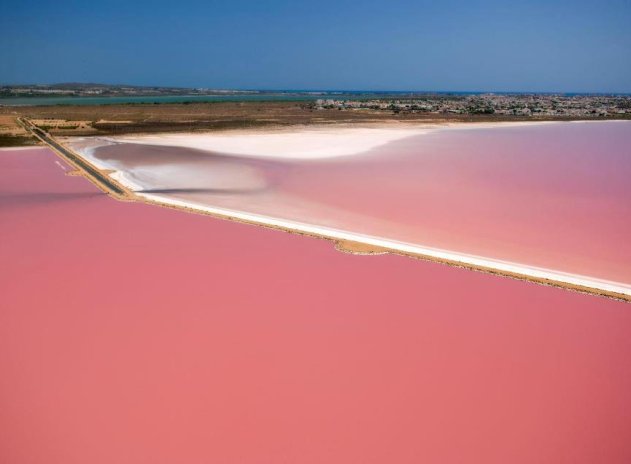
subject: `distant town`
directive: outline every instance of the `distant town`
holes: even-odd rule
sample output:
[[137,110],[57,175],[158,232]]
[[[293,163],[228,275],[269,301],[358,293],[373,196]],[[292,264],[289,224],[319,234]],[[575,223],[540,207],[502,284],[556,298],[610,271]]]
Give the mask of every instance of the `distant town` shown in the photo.
[[332,99],[317,99],[313,104],[314,109],[363,110],[373,110],[397,113],[411,113],[481,115],[498,115],[528,117],[604,118],[611,117],[624,117],[631,114],[631,96],[611,95],[559,95],[537,94],[502,94],[456,95],[429,94],[402,99],[380,99],[362,100]]
[[[625,119],[631,117],[631,95],[518,93],[405,92],[395,91],[331,91],[309,90],[244,90],[166,87],[160,86],[155,87],[82,83],[62,83],[47,85],[0,85],[0,106],[12,106],[11,97],[21,97],[22,102],[29,97],[47,97],[46,104],[61,101],[65,104],[74,103],[57,97],[128,97],[130,101],[121,103],[135,103],[134,97],[156,97],[151,103],[177,103],[173,98],[165,99],[160,97],[182,97],[182,103],[192,104],[190,97],[220,97],[237,101],[256,99],[262,101],[302,100],[307,102],[303,107],[310,110],[331,110],[408,115],[435,115],[439,117],[462,116],[517,117],[521,119],[538,118],[552,119],[557,118],[573,119],[610,118]],[[99,105],[108,102],[100,99]]]
[[370,124],[389,121],[437,123],[446,122],[489,122],[543,120],[590,120],[631,119],[631,95],[459,93],[446,93],[291,90],[284,91],[195,89],[166,87],[143,87],[120,85],[66,83],[50,85],[0,85],[0,146],[30,145],[37,142],[23,126],[26,120],[54,136],[79,136],[167,132],[182,132],[258,128],[270,126],[341,124]]

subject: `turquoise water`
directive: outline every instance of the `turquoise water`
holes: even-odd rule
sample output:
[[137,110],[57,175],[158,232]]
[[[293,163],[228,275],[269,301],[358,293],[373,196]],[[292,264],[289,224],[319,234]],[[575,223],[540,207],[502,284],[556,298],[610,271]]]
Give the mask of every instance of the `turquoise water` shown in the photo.
[[[26,97],[0,97],[0,106],[32,106],[55,105],[87,105],[177,103],[260,101],[311,101],[319,99],[329,99],[362,100],[380,98],[411,98],[422,96],[427,92],[399,91],[334,91],[319,93],[309,93],[309,91],[274,91],[250,94],[184,95],[150,96],[100,96],[88,97],[66,96]],[[483,92],[430,92],[436,95],[475,95]],[[568,96],[589,94],[565,94]]]
[[0,106],[32,106],[55,105],[93,105],[126,104],[181,103],[252,101],[313,101],[319,99],[343,98],[347,100],[352,99],[363,99],[376,98],[377,94],[356,93],[340,94],[330,94],[324,95],[318,94],[282,93],[265,93],[261,94],[201,95],[138,96],[86,97],[69,96],[65,97],[61,96],[41,97],[0,97]]
[[160,96],[82,97],[0,97],[0,105],[13,106],[65,105],[96,105],[119,104],[136,104],[200,102],[245,101],[308,101],[315,100],[319,98],[327,98],[320,95],[262,94],[253,95],[249,94],[247,95],[204,95]]

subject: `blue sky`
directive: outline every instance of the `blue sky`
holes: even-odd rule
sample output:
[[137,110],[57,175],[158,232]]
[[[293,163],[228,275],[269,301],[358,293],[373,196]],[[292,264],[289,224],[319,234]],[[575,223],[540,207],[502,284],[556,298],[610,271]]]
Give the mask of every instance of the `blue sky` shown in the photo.
[[324,0],[307,2],[283,0],[259,1],[243,0],[221,1],[20,1],[1,8],[0,23],[0,83],[46,83],[71,81],[227,88],[311,89],[447,90],[631,92],[631,0],[577,1],[409,1],[405,0],[371,1]]

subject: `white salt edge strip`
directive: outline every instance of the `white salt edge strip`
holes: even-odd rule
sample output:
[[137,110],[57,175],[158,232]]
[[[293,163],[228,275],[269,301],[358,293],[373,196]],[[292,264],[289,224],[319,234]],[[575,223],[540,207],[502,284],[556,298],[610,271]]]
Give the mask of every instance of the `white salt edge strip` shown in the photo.
[[109,174],[110,177],[131,190],[135,191],[139,190],[143,190],[144,187],[134,181],[132,176],[124,172],[113,167],[106,162],[100,160],[94,156],[94,151],[99,146],[88,146],[80,150],[74,149],[75,152],[79,154],[91,164],[100,170],[115,171]]
[[247,157],[259,157],[281,159],[297,159],[306,160],[334,158],[361,154],[382,145],[409,137],[447,130],[466,130],[502,127],[517,127],[538,124],[549,124],[554,122],[537,121],[537,122],[446,124],[440,125],[422,125],[402,124],[397,127],[383,127],[385,126],[344,128],[316,127],[297,130],[245,131],[237,131],[191,134],[192,133],[110,137],[101,139],[108,143],[125,143],[180,147],[189,148]]
[[[454,131],[520,127],[559,124],[563,121],[518,121],[520,122],[461,123],[424,124],[402,123],[396,127],[381,125],[370,127],[334,127],[318,126],[301,129],[280,129],[266,131],[244,130],[198,133],[170,133],[150,135],[100,137],[96,138],[76,137],[68,140],[71,147],[77,142],[89,140],[93,145],[73,149],[80,152],[90,151],[101,146],[122,143],[155,145],[188,148],[244,157],[282,159],[311,160],[342,157],[362,154],[382,145],[409,137],[441,131]],[[579,121],[596,124],[611,121]],[[98,165],[98,161],[90,156],[91,160]]]
[[401,252],[415,254],[477,267],[487,268],[528,277],[584,287],[631,296],[631,287],[620,283],[556,271],[471,255],[454,252],[350,232],[324,227],[232,210],[207,206],[161,196],[156,194],[136,193],[137,195],[158,203],[193,209],[220,216],[239,219],[250,222],[318,235],[327,238],[352,241]]
[[372,128],[361,128],[328,130],[318,129],[278,132],[232,132],[193,134],[170,134],[154,136],[117,137],[104,140],[112,142],[181,147],[254,158],[299,159],[305,160],[333,158],[354,155],[368,151],[384,144],[404,138],[428,133],[432,129],[425,128],[400,128],[394,129]]
[[31,146],[20,146],[10,147],[12,146],[6,147],[0,147],[0,152],[11,151],[35,150],[40,149],[49,149],[48,146],[37,145],[33,145]]

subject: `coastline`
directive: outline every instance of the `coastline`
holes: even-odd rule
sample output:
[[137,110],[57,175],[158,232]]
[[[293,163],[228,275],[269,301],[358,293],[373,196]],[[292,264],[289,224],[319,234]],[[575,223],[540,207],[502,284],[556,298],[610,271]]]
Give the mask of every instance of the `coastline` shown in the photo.
[[42,145],[30,145],[26,146],[16,146],[0,147],[0,152],[4,151],[8,152],[11,151],[20,151],[36,149],[40,148],[42,149],[46,149],[49,147]]
[[[165,197],[158,194],[140,193],[143,187],[138,184],[127,174],[93,156],[94,146],[77,151],[79,155],[102,171],[107,171],[108,175],[130,190],[133,199],[160,206],[252,224],[329,240],[337,243],[344,242],[360,244],[364,247],[373,248],[380,253],[387,252],[434,261],[484,272],[497,274],[547,285],[551,285],[626,301],[631,301],[631,286],[616,282],[570,273],[467,254],[343,230],[229,209],[221,208]],[[516,122],[514,123],[490,123],[452,124],[429,127],[424,126],[421,131],[463,129],[478,129],[509,125],[518,126],[537,124],[547,124],[551,122]],[[219,137],[227,135],[237,138],[236,145],[240,143],[239,135],[246,138],[255,135],[269,134],[269,131],[249,130],[245,131],[222,133]],[[148,138],[155,142],[159,142],[160,138],[166,139],[166,143],[155,143],[169,146],[169,134],[159,136],[133,137],[136,143],[145,143]],[[278,146],[275,142],[261,148],[257,156],[270,156]],[[345,130],[328,126],[308,131],[327,137],[331,130]],[[99,138],[109,143],[121,140],[129,141],[130,137],[112,138]],[[392,131],[402,131],[401,125],[394,129],[389,123],[386,127]],[[349,156],[366,150],[352,152],[346,151],[342,156]],[[285,134],[293,130],[288,129],[274,132],[274,134]],[[179,147],[184,133],[175,136]],[[408,132],[403,130],[400,135],[407,136]],[[392,134],[382,133],[389,139]],[[191,134],[192,137],[200,137],[200,134]],[[353,252],[352,248],[341,251]],[[371,254],[364,251],[357,254]]]

